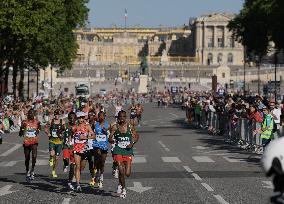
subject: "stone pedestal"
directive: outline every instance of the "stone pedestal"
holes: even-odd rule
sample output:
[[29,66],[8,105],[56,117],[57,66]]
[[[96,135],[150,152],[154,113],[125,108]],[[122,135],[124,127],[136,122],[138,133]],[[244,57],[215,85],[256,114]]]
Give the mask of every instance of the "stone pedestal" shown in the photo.
[[139,82],[138,93],[140,94],[147,93],[148,89],[147,90],[148,80],[148,75],[140,75],[139,78]]

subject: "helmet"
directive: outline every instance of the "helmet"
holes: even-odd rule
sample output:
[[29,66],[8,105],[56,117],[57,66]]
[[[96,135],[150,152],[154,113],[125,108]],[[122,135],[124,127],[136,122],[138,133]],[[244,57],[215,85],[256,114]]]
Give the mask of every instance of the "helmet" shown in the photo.
[[265,172],[267,176],[270,176],[274,174],[279,175],[284,175],[284,171],[283,173],[284,167],[284,148],[283,150],[284,142],[284,137],[281,137],[281,138],[274,140],[267,146],[264,152],[262,159],[262,164]]

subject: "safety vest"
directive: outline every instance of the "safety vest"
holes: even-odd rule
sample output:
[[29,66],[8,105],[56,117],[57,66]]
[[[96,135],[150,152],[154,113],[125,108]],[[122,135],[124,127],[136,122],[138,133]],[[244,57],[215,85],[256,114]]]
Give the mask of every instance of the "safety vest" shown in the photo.
[[267,126],[267,120],[269,117],[270,121],[270,125],[268,129],[261,133],[261,138],[264,139],[271,139],[273,134],[272,129],[273,131],[273,125],[274,121],[271,115],[269,114],[267,115],[266,115],[262,123],[262,129],[266,128]]

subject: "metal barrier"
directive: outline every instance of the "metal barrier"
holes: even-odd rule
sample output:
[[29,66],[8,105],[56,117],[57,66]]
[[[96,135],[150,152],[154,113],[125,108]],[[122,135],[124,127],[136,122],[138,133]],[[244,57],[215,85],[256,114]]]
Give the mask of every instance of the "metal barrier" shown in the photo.
[[[231,119],[232,116],[228,114],[211,112],[207,112],[203,111],[201,118],[201,126],[198,122],[195,117],[194,123],[198,125],[204,129],[208,127],[208,133],[214,135],[222,135],[227,143],[235,144],[244,149],[255,152],[259,152],[261,148],[261,141],[260,134],[255,131],[261,128],[261,123],[257,122],[244,118],[239,117],[233,123]],[[274,138],[280,137],[284,135],[284,126],[280,126],[280,127],[276,133],[274,133]]]

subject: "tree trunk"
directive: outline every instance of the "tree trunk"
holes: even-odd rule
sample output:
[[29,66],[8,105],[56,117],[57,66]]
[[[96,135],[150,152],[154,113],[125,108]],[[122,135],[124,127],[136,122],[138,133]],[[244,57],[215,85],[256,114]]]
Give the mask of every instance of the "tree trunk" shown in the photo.
[[24,70],[26,69],[22,68],[18,71],[20,71],[20,80],[18,86],[18,95],[21,101],[22,100],[23,102],[24,98]]
[[9,66],[6,65],[5,69],[4,84],[4,95],[7,95],[8,93],[8,84],[9,80],[8,82],[9,78]]
[[13,84],[13,96],[16,101],[17,93],[17,81],[18,67],[16,64],[13,64],[13,76],[12,80]]

